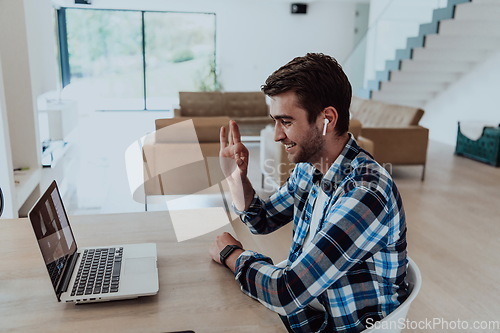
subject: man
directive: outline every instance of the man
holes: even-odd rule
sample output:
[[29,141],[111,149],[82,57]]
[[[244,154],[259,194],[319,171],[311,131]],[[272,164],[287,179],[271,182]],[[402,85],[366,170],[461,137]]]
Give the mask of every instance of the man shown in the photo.
[[294,332],[361,332],[371,322],[385,317],[407,297],[406,272],[406,231],[405,216],[400,195],[388,172],[373,160],[369,154],[358,146],[348,130],[351,95],[350,83],[336,60],[326,55],[310,53],[303,57],[296,58],[273,73],[261,89],[271,98],[270,115],[275,121],[275,140],[284,144],[289,160],[297,164],[289,178],[270,198],[263,200],[257,196],[247,176],[249,152],[241,142],[238,126],[234,121],[230,122],[230,133],[221,128],[221,160],[235,161],[235,166],[231,168],[221,163],[232,193],[234,208],[253,233],[262,234],[270,233],[290,222],[294,223],[293,240],[287,261],[276,266],[265,255],[242,249],[242,244],[228,233],[219,235],[209,250],[213,260],[224,264],[234,272],[243,292],[279,314],[288,330]]

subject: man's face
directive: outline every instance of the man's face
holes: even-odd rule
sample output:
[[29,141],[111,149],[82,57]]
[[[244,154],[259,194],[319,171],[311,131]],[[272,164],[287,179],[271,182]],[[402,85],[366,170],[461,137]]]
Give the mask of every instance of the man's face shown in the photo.
[[290,161],[294,163],[307,162],[314,164],[320,162],[324,152],[325,140],[321,132],[322,120],[318,118],[315,123],[309,124],[307,117],[307,111],[299,106],[295,92],[287,92],[271,97],[270,114],[275,121],[275,141],[280,142],[284,145]]

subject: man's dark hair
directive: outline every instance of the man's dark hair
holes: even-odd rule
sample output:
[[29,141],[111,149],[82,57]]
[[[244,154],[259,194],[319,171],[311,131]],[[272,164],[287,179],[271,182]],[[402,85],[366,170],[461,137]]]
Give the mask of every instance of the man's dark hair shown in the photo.
[[268,96],[273,96],[290,91],[294,91],[296,93],[299,105],[308,112],[308,119],[309,123],[313,123],[323,109],[329,106],[333,106],[338,111],[338,117],[336,128],[339,135],[346,133],[349,127],[349,111],[352,95],[352,90],[351,85],[347,77],[338,63],[333,57],[319,53],[309,53],[302,57],[295,58],[288,63],[277,70],[268,77],[264,85],[261,86],[261,90]]

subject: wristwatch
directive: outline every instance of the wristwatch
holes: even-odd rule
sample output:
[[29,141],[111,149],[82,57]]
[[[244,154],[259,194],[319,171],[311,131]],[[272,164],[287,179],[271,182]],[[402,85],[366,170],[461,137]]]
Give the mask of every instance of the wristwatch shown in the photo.
[[228,267],[225,262],[226,260],[231,254],[234,250],[239,249],[243,249],[239,246],[237,245],[227,245],[220,253],[220,261],[224,266]]

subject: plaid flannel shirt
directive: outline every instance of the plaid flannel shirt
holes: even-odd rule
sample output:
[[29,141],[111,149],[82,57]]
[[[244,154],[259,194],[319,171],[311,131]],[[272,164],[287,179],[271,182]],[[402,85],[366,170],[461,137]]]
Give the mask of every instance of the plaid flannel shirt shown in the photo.
[[[339,156],[322,178],[311,164],[298,163],[287,182],[267,200],[262,200],[256,194],[247,212],[237,212],[254,234],[268,234],[293,220],[294,225],[293,240],[285,268],[274,266],[270,258],[252,251],[245,251],[237,258],[235,276],[244,293],[285,318],[294,332],[359,332],[365,329],[368,319],[379,320],[393,311],[407,297],[407,285],[405,281],[407,261],[405,216],[400,195],[388,172],[382,167],[350,137],[348,142]],[[312,243],[303,247],[308,232],[315,199],[322,189],[328,196],[322,208],[322,217],[317,230],[311,230],[314,234]],[[323,305],[325,311],[318,311],[308,304],[315,298]]]

